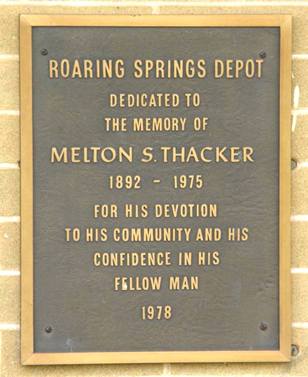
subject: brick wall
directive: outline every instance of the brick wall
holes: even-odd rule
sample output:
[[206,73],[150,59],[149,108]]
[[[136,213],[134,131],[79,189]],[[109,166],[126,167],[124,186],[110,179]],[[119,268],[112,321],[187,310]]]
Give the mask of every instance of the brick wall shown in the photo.
[[[0,377],[31,376],[73,376],[152,376],[156,375],[195,376],[285,376],[308,376],[308,201],[308,0],[291,1],[234,0],[175,1],[88,1],[56,0],[42,1],[12,0],[0,2],[0,373]],[[19,329],[20,311],[19,283],[20,279],[19,200],[20,196],[19,143],[19,45],[18,31],[19,15],[27,13],[45,14],[49,13],[118,14],[204,14],[237,13],[257,14],[276,13],[293,15],[293,76],[292,145],[292,156],[297,162],[297,167],[292,172],[292,241],[293,343],[299,347],[299,354],[293,356],[291,364],[203,364],[145,365],[20,367],[20,346],[20,333]]]

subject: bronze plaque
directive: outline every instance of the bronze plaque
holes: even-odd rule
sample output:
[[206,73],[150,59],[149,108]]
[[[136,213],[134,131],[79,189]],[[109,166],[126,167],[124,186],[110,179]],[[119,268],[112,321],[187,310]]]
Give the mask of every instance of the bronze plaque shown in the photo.
[[290,347],[289,286],[290,64],[290,18],[278,16],[196,16],[121,17],[89,16],[21,16],[22,170],[22,359],[25,364],[146,362],[261,361],[288,361]]

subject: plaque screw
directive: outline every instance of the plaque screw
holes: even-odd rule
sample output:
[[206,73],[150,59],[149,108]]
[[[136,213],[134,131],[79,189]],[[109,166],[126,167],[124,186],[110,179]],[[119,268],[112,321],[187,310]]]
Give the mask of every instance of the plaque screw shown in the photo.
[[292,170],[296,169],[297,165],[297,161],[294,159],[292,159],[291,162],[291,168]]
[[261,51],[259,54],[260,58],[264,59],[265,57],[266,59],[266,52],[265,51]]
[[291,356],[294,357],[298,356],[299,352],[299,348],[298,345],[294,344],[292,344],[291,347]]
[[48,50],[46,49],[42,49],[41,51],[41,55],[45,56],[48,55]]
[[261,331],[266,331],[268,329],[268,325],[266,323],[262,322],[261,322],[259,327]]
[[45,332],[49,334],[52,332],[52,327],[51,326],[47,326],[45,329]]

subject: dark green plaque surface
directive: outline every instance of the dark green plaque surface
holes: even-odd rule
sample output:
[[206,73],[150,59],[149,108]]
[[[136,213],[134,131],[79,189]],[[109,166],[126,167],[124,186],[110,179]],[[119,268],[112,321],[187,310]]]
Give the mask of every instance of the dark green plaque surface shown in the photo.
[[[34,346],[35,352],[182,351],[207,350],[279,350],[279,249],[278,245],[279,187],[279,28],[253,27],[186,28],[68,27],[34,27],[33,32],[33,131],[34,193]],[[226,146],[253,147],[254,163],[163,163],[160,151],[162,146],[181,147]],[[126,76],[122,79],[107,79],[49,78],[49,59],[93,59],[121,59],[125,60]],[[207,59],[209,72],[207,78],[161,79],[150,78],[133,79],[133,63],[134,59]],[[90,147],[133,147],[135,161],[106,163],[50,163],[51,147]],[[130,125],[134,117],[186,117],[188,126],[186,130],[178,132],[106,132],[104,117],[126,117]],[[171,252],[172,265],[159,267],[94,267],[93,259],[94,252],[151,252],[166,251]],[[114,228],[171,228],[191,228],[191,240],[171,242],[115,242],[111,236]],[[108,102],[109,93],[178,93],[182,99],[178,108],[109,108]],[[262,78],[215,79],[212,74],[212,62],[216,59],[259,59],[263,51],[265,55]],[[218,213],[217,218],[154,218],[153,205],[158,204],[217,203]],[[162,288],[157,291],[114,291],[114,277],[162,277]],[[108,178],[117,175],[140,175],[142,189],[108,189]],[[206,187],[177,190],[172,187],[174,175],[203,175]],[[175,290],[168,289],[169,276],[199,276],[199,290]],[[169,319],[142,320],[142,306],[171,305],[173,316]],[[119,213],[118,218],[93,219],[93,205],[115,203]],[[194,241],[197,227],[222,229],[222,240],[215,242]],[[146,218],[124,218],[123,209],[126,203],[148,205],[150,215]],[[85,229],[90,228],[106,228],[111,237],[105,242],[84,242]],[[198,251],[221,253],[219,265],[199,266],[195,263]],[[226,240],[228,227],[249,228],[249,239],[244,242]],[[192,120],[198,116],[209,117],[207,131],[192,132]],[[202,97],[199,107],[186,107],[183,99],[184,93],[197,93]],[[64,228],[80,228],[82,236],[80,242],[66,242]],[[140,158],[144,147],[153,147],[156,163],[141,163]],[[179,252],[193,253],[193,266],[178,266]],[[153,179],[160,179],[160,183],[153,183]]]

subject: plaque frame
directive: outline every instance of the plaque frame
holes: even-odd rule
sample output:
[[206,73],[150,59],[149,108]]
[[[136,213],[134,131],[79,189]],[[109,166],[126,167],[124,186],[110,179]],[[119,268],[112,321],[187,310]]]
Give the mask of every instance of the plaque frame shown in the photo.
[[[125,15],[20,15],[20,55],[21,127],[21,361],[23,365],[78,364],[156,363],[234,362],[286,362],[290,360],[291,338],[290,234],[290,190],[291,156],[290,152],[291,88],[291,25],[292,17],[288,15],[198,15],[194,16],[180,15],[143,15],[139,16]],[[279,143],[279,350],[227,351],[171,351],[149,352],[100,352],[56,353],[38,353],[34,351],[34,328],[33,301],[34,297],[33,260],[33,179],[32,130],[32,28],[38,26],[88,26],[164,27],[278,27],[280,31],[280,64]]]

